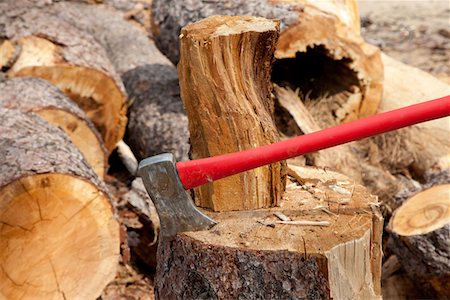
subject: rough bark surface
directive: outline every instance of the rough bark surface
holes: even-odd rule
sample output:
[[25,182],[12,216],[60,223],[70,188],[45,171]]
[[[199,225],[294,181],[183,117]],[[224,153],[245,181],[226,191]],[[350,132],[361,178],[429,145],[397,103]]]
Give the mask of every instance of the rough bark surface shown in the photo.
[[108,10],[98,5],[94,7],[85,4],[60,2],[49,7],[49,11],[80,29],[89,33],[105,48],[108,55],[116,70],[121,76],[129,97],[129,119],[125,139],[137,157],[141,159],[164,152],[173,152],[178,160],[188,160],[189,144],[189,135],[186,115],[179,94],[178,77],[176,69],[168,59],[159,52],[154,43],[142,32],[128,24],[119,13]]
[[[207,213],[219,223],[210,230],[179,234],[172,240],[161,240],[158,247],[155,293],[158,299],[354,299],[378,299],[380,294],[382,219],[376,209],[376,198],[346,177],[335,172],[312,168],[290,166],[291,172],[297,182],[290,183],[279,208],[217,213]],[[329,222],[327,226],[297,225],[291,223],[280,224],[274,213],[282,213],[293,222],[301,220],[316,222]]]
[[[0,106],[11,109],[18,109],[24,112],[34,112],[55,125],[60,127],[68,134],[72,141],[80,150],[88,162],[94,169],[99,177],[103,177],[106,167],[106,150],[104,147],[102,139],[92,123],[81,109],[76,104],[71,101],[59,90],[47,82],[37,78],[25,77],[0,82]],[[72,115],[76,122],[69,123],[54,121],[50,118],[46,118],[46,114],[53,114],[58,111]],[[84,144],[86,139],[88,144]],[[80,126],[83,127],[80,132]],[[76,136],[74,139],[72,135]]]
[[[181,38],[181,59],[178,67],[180,80],[181,95],[189,117],[189,126],[192,148],[192,158],[196,159],[244,150],[276,142],[279,138],[272,118],[273,106],[270,92],[270,68],[278,35],[278,23],[264,18],[246,17],[211,17],[183,28]],[[285,179],[283,172],[284,163],[280,162],[223,179],[196,189],[196,201],[199,206],[211,208],[216,211],[239,210],[276,206],[280,199],[284,189]]]
[[124,133],[126,121],[125,89],[118,75],[115,71],[104,50],[91,36],[79,30],[62,20],[45,12],[45,3],[38,3],[25,0],[21,1],[10,1],[0,4],[0,10],[6,12],[0,16],[0,23],[4,29],[5,37],[12,40],[22,47],[19,57],[7,72],[7,76],[31,76],[40,77],[49,81],[59,88],[76,102],[89,116],[103,137],[106,147],[110,152],[122,137]]
[[0,173],[0,297],[7,299],[41,299],[81,297],[87,299],[93,299],[99,296],[106,285],[115,276],[119,255],[120,240],[118,223],[115,218],[110,196],[105,186],[98,178],[80,153],[63,131],[51,125],[32,113],[24,114],[17,110],[0,108],[0,156],[2,160]]
[[326,94],[333,96],[330,103],[330,114],[335,116],[340,122],[374,114],[381,100],[383,72],[379,49],[366,44],[353,27],[348,25],[348,19],[354,19],[355,1],[347,1],[344,6],[349,9],[337,10],[329,9],[337,3],[328,0],[329,7],[325,4],[316,4],[312,1],[243,1],[239,0],[219,1],[166,1],[154,0],[152,9],[155,41],[158,47],[176,64],[179,57],[178,37],[183,26],[212,15],[249,15],[281,19],[281,32],[275,55],[277,59],[273,73],[273,81],[281,85],[300,89],[304,95],[309,94],[317,99]]

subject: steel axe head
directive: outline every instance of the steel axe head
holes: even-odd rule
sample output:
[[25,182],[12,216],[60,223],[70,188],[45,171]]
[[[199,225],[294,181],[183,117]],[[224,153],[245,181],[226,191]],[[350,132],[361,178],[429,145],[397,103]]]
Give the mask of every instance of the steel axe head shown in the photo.
[[169,153],[165,153],[142,160],[139,164],[138,175],[142,178],[145,187],[157,210],[160,220],[161,227],[159,235],[163,238],[169,238],[175,236],[178,232],[202,230],[208,229],[217,223],[207,216],[195,206],[190,196],[184,188],[180,180],[173,155]]

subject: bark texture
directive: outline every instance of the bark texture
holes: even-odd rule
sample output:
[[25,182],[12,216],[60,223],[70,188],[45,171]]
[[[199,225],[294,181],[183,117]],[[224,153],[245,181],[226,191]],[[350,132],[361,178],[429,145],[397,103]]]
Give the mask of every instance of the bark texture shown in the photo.
[[105,49],[116,70],[120,74],[130,99],[129,104],[129,119],[125,139],[137,157],[141,159],[164,152],[173,152],[178,160],[188,160],[189,144],[189,135],[186,115],[179,94],[178,79],[176,69],[170,61],[160,53],[153,42],[144,33],[127,23],[119,13],[111,11],[99,5],[93,7],[85,4],[61,2],[49,7],[49,11],[80,29],[92,35]]
[[33,112],[39,115],[52,124],[61,128],[68,134],[74,144],[79,149],[98,176],[103,177],[106,167],[106,150],[104,147],[102,139],[92,123],[81,109],[76,104],[71,101],[59,90],[47,82],[37,78],[25,77],[0,82],[0,106],[11,109],[18,109],[24,112]]
[[[157,299],[328,299],[379,299],[380,292],[382,219],[376,209],[376,198],[372,196],[361,186],[356,185],[348,178],[335,172],[318,169],[291,166],[291,173],[297,181],[289,184],[280,208],[214,213],[207,213],[219,223],[210,230],[179,234],[172,240],[161,240],[158,247],[155,293]],[[328,222],[328,226],[293,225],[298,220]],[[274,213],[282,213],[291,220],[281,225]]]
[[122,137],[124,133],[126,122],[125,90],[121,81],[109,60],[103,48],[89,35],[84,33],[62,20],[45,12],[45,3],[35,3],[31,1],[21,0],[23,1],[8,1],[0,5],[0,10],[5,11],[0,18],[0,23],[4,29],[5,38],[12,40],[21,47],[21,53],[6,74],[11,77],[22,76],[33,76],[42,78],[49,81],[59,88],[76,102],[86,113],[96,126],[103,138],[107,149],[111,151]]
[[446,299],[450,297],[450,232],[449,211],[450,187],[447,175],[447,184],[437,185],[416,194],[404,202],[394,213],[389,223],[388,230],[391,238],[388,247],[397,256],[403,268],[409,277],[421,285],[423,294],[441,299]]
[[8,299],[41,299],[82,297],[86,299],[97,298],[108,282],[114,278],[119,256],[119,226],[114,216],[114,211],[106,187],[98,178],[80,153],[62,130],[56,128],[32,113],[24,114],[17,110],[0,108],[0,156],[2,160],[0,173],[0,297]]
[[[278,35],[278,23],[264,18],[246,17],[211,17],[183,28],[181,36],[181,59],[178,67],[180,80],[181,95],[189,117],[189,127],[191,139],[193,159],[208,157],[252,148],[278,141],[278,135],[272,118],[273,104],[270,93],[270,68]],[[240,210],[276,206],[281,198],[284,189],[285,177],[282,162],[266,166],[224,179],[198,188],[195,192],[197,205],[219,211]]]
[[[159,48],[175,63],[179,60],[178,36],[182,27],[190,23],[212,15],[247,15],[281,19],[281,31],[275,54],[277,60],[273,72],[273,81],[281,85],[300,89],[304,95],[309,94],[315,99],[325,95],[332,95],[329,105],[330,109],[329,114],[334,116],[341,122],[375,114],[382,96],[383,67],[378,49],[365,43],[354,26],[349,25],[348,20],[355,19],[355,1],[342,2],[326,1],[318,4],[312,1],[244,1],[237,0],[223,1],[166,1],[154,0],[152,9],[155,41]],[[343,9],[330,8],[336,6],[343,5]]]

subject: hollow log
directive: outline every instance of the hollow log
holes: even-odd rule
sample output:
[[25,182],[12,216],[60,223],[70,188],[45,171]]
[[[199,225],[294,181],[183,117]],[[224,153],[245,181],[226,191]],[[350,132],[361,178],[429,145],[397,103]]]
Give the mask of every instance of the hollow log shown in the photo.
[[71,98],[83,109],[102,135],[107,150],[111,151],[124,134],[126,122],[125,90],[119,77],[115,72],[104,50],[91,36],[78,30],[63,20],[45,13],[45,9],[34,3],[22,0],[23,1],[10,1],[0,4],[0,10],[6,12],[0,16],[0,24],[4,29],[6,38],[10,40],[20,48],[20,53],[15,61],[6,73],[8,77],[32,76],[44,79],[55,85]]
[[152,6],[152,16],[155,41],[158,46],[175,64],[179,57],[178,37],[181,27],[211,15],[247,15],[281,19],[281,31],[275,55],[276,59],[272,73],[272,81],[280,85],[294,89],[299,88],[302,93],[314,99],[320,99],[329,94],[329,114],[335,116],[339,123],[374,114],[377,110],[382,94],[383,69],[379,49],[365,43],[353,26],[348,26],[350,20],[355,20],[357,9],[355,1],[228,1],[214,2],[198,0],[192,1],[168,1],[154,0]]
[[[191,157],[195,159],[238,151],[272,143],[279,139],[271,115],[273,104],[270,94],[270,67],[279,31],[278,22],[256,17],[211,17],[183,28],[181,35],[181,56],[179,70],[181,96],[188,114],[192,149]],[[197,205],[219,211],[239,210],[269,207],[277,205],[284,189],[283,163],[277,163],[243,173],[206,185],[195,190],[195,197]]]
[[24,114],[17,110],[0,108],[0,156],[2,160],[0,167],[0,298],[9,299],[72,299],[77,298],[94,299],[100,295],[106,284],[114,278],[119,257],[119,226],[115,218],[110,198],[105,186],[98,178],[83,157],[64,132],[31,113]]
[[24,77],[0,82],[0,106],[5,108],[14,109],[18,109],[24,112],[33,112],[43,118],[50,123],[64,130],[74,144],[81,152],[89,164],[100,178],[103,178],[106,168],[106,150],[104,147],[102,139],[92,123],[78,106],[67,98],[61,91],[47,82],[38,78]]
[[430,297],[435,297],[441,299],[449,299],[450,293],[450,184],[444,184],[435,186],[418,193],[403,203],[394,213],[388,225],[388,229],[391,239],[390,249],[396,254],[403,268],[411,279],[422,287],[421,290]]
[[156,47],[153,41],[148,39],[146,35],[126,22],[121,14],[107,9],[99,5],[94,6],[77,3],[59,2],[46,7],[46,11],[56,15],[81,30],[88,32],[105,48],[109,58],[122,79],[130,99],[128,112],[129,119],[125,139],[137,157],[141,159],[164,152],[172,152],[178,160],[188,160],[189,144],[189,135],[186,114],[179,94],[178,77],[176,69],[173,65]]
[[[348,178],[335,172],[312,168],[293,167],[292,171],[301,183],[289,183],[285,196],[278,208],[233,212],[207,213],[220,223],[208,231],[190,232],[178,235],[172,240],[160,242],[158,250],[158,267],[155,280],[155,294],[158,299],[380,299],[380,292],[382,219],[376,211],[376,197],[370,195],[362,186],[356,185]],[[294,221],[282,223],[273,214],[281,212]],[[294,225],[298,220],[311,221],[310,225]]]

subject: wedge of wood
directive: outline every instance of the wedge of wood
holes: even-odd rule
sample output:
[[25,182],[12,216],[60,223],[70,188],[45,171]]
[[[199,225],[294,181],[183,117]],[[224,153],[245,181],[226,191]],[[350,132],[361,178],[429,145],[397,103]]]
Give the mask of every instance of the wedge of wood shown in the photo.
[[98,297],[107,283],[115,277],[119,256],[120,239],[118,223],[115,218],[110,196],[104,184],[100,181],[76,147],[71,142],[65,133],[51,125],[38,116],[31,113],[24,114],[17,110],[0,108],[0,156],[2,160],[0,167],[0,298],[9,299],[34,299],[73,298],[94,299]]

